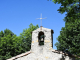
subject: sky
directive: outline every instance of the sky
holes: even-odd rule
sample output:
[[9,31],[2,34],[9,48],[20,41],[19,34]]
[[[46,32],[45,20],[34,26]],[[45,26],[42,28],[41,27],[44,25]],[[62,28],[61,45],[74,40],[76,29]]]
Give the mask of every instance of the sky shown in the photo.
[[48,28],[53,30],[54,31],[53,38],[53,49],[57,50],[56,46],[55,45],[56,41],[57,43],[57,39],[56,39],[60,34],[61,28],[64,27],[65,27],[65,22],[63,20],[66,15],[65,14],[67,13],[61,14],[60,15],[59,11],[57,11],[61,5],[62,4],[54,4],[52,1],[48,0],[0,0],[0,31],[4,31],[6,28],[10,30],[15,34],[18,36],[23,32],[23,29],[29,28],[30,23],[32,23],[35,27],[38,23],[39,28],[40,26],[40,20],[36,20],[36,18],[40,18],[41,12],[42,14],[42,18],[48,17],[46,18],[48,19],[43,19],[42,21],[42,25],[44,28]]

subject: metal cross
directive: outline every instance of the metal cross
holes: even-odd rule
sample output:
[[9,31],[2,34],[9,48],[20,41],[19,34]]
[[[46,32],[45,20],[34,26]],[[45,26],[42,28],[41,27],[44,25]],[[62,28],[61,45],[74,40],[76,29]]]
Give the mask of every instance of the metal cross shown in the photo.
[[42,18],[42,12],[41,14],[41,18],[37,18],[36,20],[40,19],[41,21],[41,27],[42,25],[42,19],[46,19],[47,18]]

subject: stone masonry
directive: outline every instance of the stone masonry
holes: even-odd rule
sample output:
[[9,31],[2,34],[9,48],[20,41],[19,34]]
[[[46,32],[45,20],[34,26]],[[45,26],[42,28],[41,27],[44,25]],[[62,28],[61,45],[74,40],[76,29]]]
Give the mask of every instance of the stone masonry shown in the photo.
[[[19,55],[11,58],[6,60],[75,60],[75,58],[70,56],[68,55],[70,54],[64,53],[61,51],[57,51],[52,48],[53,44],[53,30],[42,27],[41,27],[37,29],[32,32],[32,37],[31,50],[30,51]],[[39,43],[39,33],[42,32],[43,33],[45,37],[44,38],[44,45],[39,45],[40,41]]]

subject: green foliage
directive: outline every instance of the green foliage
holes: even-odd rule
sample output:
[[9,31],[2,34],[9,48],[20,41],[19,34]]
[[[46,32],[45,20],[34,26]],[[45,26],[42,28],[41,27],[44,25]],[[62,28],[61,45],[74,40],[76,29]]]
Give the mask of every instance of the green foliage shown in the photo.
[[40,40],[46,36],[42,35],[40,36]]
[[5,60],[12,57],[25,52],[29,50],[30,50],[31,40],[31,32],[36,29],[39,28],[38,25],[34,26],[32,25],[34,24],[30,24],[28,29],[22,31],[24,32],[19,35],[21,36],[16,36],[13,32],[8,29],[5,29],[3,33],[3,31],[0,32],[0,60]]
[[73,23],[68,23],[64,24],[67,25],[65,27],[61,29],[60,34],[57,39],[59,41],[54,45],[58,48],[57,49],[65,52],[69,52],[75,55],[80,56],[80,47],[79,49],[80,45],[80,20],[78,21],[77,21]]
[[54,3],[57,4],[55,3],[61,4],[60,8],[56,11],[60,11],[58,12],[62,14],[65,12],[67,12],[66,16],[63,20],[66,22],[74,22],[75,19],[79,19],[80,15],[80,1],[78,0],[53,0]]
[[22,46],[24,51],[29,51],[31,48],[31,39],[32,35],[31,32],[37,29],[38,27],[39,29],[38,25],[34,26],[33,25],[32,23],[30,24],[28,29],[24,29],[22,33],[21,32],[20,37],[23,43],[20,45]]
[[[40,38],[39,45],[44,45],[44,40],[45,36],[43,35],[41,35]],[[41,41],[41,39],[42,39],[42,40]]]
[[13,35],[9,34],[8,35],[4,35],[4,37],[1,37],[0,44],[0,59],[2,60],[6,60],[6,59],[16,55],[20,53],[22,51],[17,51],[21,49],[22,48],[18,46],[20,46],[20,42],[21,42],[20,38],[15,35],[11,36]]
[[80,56],[80,1],[78,0],[53,0],[54,3],[57,4],[55,3],[61,4],[60,8],[58,9],[59,13],[64,14],[62,13],[67,12],[66,16],[63,20],[65,21],[65,27],[62,27],[61,32],[60,30],[60,34],[57,39],[58,41],[55,45],[59,51],[60,50],[61,50],[65,52],[69,52],[75,55]]

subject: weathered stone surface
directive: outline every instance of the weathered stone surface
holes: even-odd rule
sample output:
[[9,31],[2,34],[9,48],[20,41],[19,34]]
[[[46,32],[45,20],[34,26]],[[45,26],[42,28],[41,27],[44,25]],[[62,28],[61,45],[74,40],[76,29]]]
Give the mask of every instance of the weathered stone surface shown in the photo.
[[[65,60],[74,60],[68,56],[63,56],[65,54],[63,52],[57,53],[60,51],[55,51],[52,47],[53,44],[52,39],[53,36],[51,35],[52,33],[51,34],[51,29],[49,29],[42,27],[42,30],[39,28],[33,31],[32,33],[32,37],[31,50],[30,54],[25,54],[24,52],[23,56],[24,55],[23,57],[21,53],[21,55],[19,55],[19,57],[15,59],[16,58],[12,59],[9,60],[63,60],[61,59]],[[39,35],[38,37],[40,31],[41,32],[42,31],[43,32],[45,36],[44,41],[44,45],[40,46],[39,43],[39,37],[38,39]],[[64,57],[64,59],[62,58]]]

